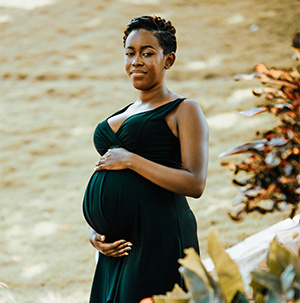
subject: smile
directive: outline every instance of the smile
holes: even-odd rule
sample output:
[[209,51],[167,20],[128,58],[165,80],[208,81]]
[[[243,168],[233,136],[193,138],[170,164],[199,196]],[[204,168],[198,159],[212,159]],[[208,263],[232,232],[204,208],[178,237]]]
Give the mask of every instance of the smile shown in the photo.
[[146,72],[140,71],[132,71],[129,73],[133,74],[138,75],[146,74]]

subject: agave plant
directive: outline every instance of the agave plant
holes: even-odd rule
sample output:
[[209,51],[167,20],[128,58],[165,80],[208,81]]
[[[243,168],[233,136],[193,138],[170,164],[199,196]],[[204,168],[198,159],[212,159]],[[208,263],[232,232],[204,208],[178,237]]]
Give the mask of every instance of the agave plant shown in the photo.
[[[259,64],[255,66],[253,73],[249,75],[239,74],[234,77],[235,81],[246,80],[254,80],[259,81],[265,85],[265,87],[253,89],[253,95],[258,96],[265,95],[265,100],[263,105],[238,113],[244,116],[250,117],[265,112],[273,114],[280,119],[281,124],[261,135],[261,139],[242,145],[220,154],[219,158],[235,154],[248,153],[247,157],[239,164],[235,164],[232,162],[222,162],[221,165],[226,166],[236,174],[242,171],[251,175],[245,180],[233,180],[234,184],[240,187],[241,193],[234,198],[233,205],[236,206],[243,203],[243,207],[234,216],[231,212],[229,214],[233,220],[240,220],[248,213],[257,211],[263,214],[277,210],[284,210],[288,204],[293,206],[289,217],[293,218],[297,211],[300,201],[300,106],[300,75],[295,67],[290,71],[272,69],[268,69],[265,64]],[[266,208],[261,205],[263,200],[271,201],[271,207]]]

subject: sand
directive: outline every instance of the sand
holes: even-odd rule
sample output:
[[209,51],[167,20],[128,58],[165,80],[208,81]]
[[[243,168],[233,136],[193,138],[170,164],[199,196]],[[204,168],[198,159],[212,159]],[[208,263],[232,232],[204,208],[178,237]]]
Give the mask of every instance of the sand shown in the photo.
[[[279,0],[265,1],[203,0],[145,1],[91,0],[23,1],[23,7],[16,1],[1,0],[0,26],[1,32],[1,157],[0,272],[0,281],[10,288],[0,288],[0,302],[44,303],[53,302],[87,302],[95,266],[93,249],[89,243],[87,226],[83,218],[81,208],[85,187],[99,157],[93,146],[92,137],[96,124],[121,107],[136,100],[137,95],[123,71],[123,56],[122,37],[124,28],[131,18],[143,14],[156,14],[171,20],[177,28],[178,48],[176,65],[168,72],[167,79],[168,86],[180,94],[197,101],[202,107],[210,127],[210,159],[206,191],[200,199],[188,199],[197,218],[202,257],[207,257],[205,237],[210,226],[216,226],[225,247],[230,247],[252,234],[288,217],[289,211],[265,216],[251,214],[241,223],[231,222],[226,212],[232,208],[232,199],[239,192],[231,183],[233,173],[220,166],[219,153],[238,145],[256,139],[256,130],[265,131],[280,122],[269,114],[262,114],[252,118],[241,117],[236,112],[251,108],[261,100],[251,95],[251,89],[261,85],[256,82],[234,82],[232,78],[236,73],[250,73],[255,64],[263,62],[269,67],[288,68],[297,64],[292,58],[291,39],[298,29],[299,3],[295,0],[286,2]],[[227,159],[237,160],[243,158],[235,156]]]

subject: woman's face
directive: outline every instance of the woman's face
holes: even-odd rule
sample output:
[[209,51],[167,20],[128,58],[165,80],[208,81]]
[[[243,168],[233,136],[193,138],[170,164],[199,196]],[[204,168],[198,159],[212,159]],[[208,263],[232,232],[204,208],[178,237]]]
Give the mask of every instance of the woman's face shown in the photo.
[[163,84],[165,72],[166,58],[163,54],[163,50],[154,34],[154,32],[142,29],[131,31],[127,39],[125,45],[125,52],[124,61],[125,69],[134,87],[139,90],[149,90]]

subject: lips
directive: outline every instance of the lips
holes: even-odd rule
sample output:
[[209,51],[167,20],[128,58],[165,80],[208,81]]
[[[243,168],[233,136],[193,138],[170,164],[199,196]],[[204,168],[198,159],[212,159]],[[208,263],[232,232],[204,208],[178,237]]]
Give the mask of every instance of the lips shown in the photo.
[[139,70],[133,70],[129,73],[132,74],[137,75],[146,74],[146,72]]

